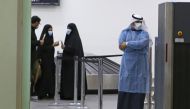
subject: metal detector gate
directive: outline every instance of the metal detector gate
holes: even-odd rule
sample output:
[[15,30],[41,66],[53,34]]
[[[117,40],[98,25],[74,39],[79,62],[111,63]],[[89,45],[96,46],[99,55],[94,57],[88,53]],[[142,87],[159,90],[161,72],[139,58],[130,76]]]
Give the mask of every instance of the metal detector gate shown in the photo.
[[190,88],[188,84],[190,83],[190,26],[190,3],[175,2],[175,3],[171,2],[167,2],[159,5],[159,29],[158,38],[156,38],[156,41],[155,46],[156,44],[155,53],[155,109],[190,109]]

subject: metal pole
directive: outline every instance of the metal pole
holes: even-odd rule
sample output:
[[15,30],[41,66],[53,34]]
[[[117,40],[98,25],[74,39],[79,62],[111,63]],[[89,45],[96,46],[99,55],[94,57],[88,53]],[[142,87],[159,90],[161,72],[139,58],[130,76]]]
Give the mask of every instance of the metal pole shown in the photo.
[[78,81],[77,83],[78,79],[78,56],[76,56],[76,60],[74,61],[75,63],[75,69],[74,82],[74,103],[77,103],[77,98],[78,94],[77,96],[78,86],[77,88],[78,84],[77,85]]
[[80,103],[77,103],[78,89],[78,56],[75,56],[74,61],[74,102],[72,103],[69,104],[71,105],[80,105]]
[[[57,59],[59,58],[57,56],[55,64],[56,69],[55,80],[55,90],[54,103],[49,105],[50,106],[56,106],[60,105],[58,102],[59,95],[58,94],[58,89],[59,91],[58,87],[58,83],[59,79],[58,80],[60,71],[61,66],[60,68],[61,64],[61,60]],[[57,55],[59,55],[59,52],[57,52]]]
[[103,100],[102,102],[103,96],[103,59],[101,58],[99,59],[98,70],[98,82],[99,86],[98,89],[98,109],[102,109],[103,107]]
[[148,109],[149,109],[153,108],[150,106],[152,106],[151,97],[151,93],[152,89],[151,91],[152,87],[152,70],[151,72],[152,68],[151,70],[152,64],[151,66],[152,62],[152,54],[151,56],[152,50],[150,46],[149,51],[149,68],[150,78],[149,82],[150,80],[149,90],[150,88],[148,96]]
[[[58,104],[58,81],[59,71],[58,73],[59,69],[60,68],[56,67],[56,71],[55,80],[55,93],[54,100],[55,102],[53,103]],[[58,66],[59,62],[58,58],[57,60],[56,58],[57,63],[56,61],[56,66]]]
[[82,62],[81,69],[81,103],[80,107],[77,108],[86,109],[89,107],[85,106],[85,76],[86,78],[85,73],[85,59],[86,58],[82,57],[82,61],[81,64]]
[[62,60],[60,59],[59,58],[60,54],[58,51],[57,54],[58,55],[56,59],[56,69],[55,84],[55,90],[54,103],[47,105],[50,106],[54,106],[52,107],[56,106],[54,107],[60,107],[61,105],[62,109],[65,109],[63,107],[68,105],[61,103],[57,102],[59,101],[59,94],[58,93],[59,89],[58,85],[60,82],[60,78],[61,68],[61,64]]

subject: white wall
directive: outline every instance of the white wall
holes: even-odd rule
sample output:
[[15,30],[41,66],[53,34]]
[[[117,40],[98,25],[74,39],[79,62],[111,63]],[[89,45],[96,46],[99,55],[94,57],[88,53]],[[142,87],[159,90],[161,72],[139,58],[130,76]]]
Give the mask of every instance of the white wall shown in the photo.
[[[118,48],[117,41],[118,43],[118,37],[122,29],[126,28],[130,22],[131,18],[131,14],[137,13],[143,16],[149,29],[150,36],[154,39],[155,36],[157,36],[158,24],[158,4],[165,2],[182,2],[182,0],[143,0],[143,2],[139,0],[61,0],[61,6],[32,6],[32,15],[36,15],[40,16],[42,20],[41,25],[37,32],[38,36],[41,31],[44,24],[49,23],[53,25],[54,31],[55,40],[64,40],[65,35],[66,27],[68,23],[73,22],[77,25],[79,32],[80,36],[82,40],[85,53],[90,53],[98,55],[107,54],[121,54],[121,52]],[[61,50],[59,46],[56,50]],[[183,0],[183,2],[188,1],[190,0]]]

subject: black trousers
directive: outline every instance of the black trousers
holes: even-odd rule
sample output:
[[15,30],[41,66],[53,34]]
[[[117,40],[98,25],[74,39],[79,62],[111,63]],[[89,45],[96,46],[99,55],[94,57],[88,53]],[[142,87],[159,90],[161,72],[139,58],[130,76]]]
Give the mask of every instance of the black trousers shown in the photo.
[[119,92],[118,97],[117,109],[143,109],[144,107],[145,93],[135,93],[123,92]]

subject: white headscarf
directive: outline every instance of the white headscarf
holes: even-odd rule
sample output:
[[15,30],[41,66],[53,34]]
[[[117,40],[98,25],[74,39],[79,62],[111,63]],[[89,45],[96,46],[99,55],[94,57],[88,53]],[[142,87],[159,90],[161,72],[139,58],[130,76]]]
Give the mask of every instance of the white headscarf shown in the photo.
[[147,27],[143,18],[143,17],[137,14],[132,14],[132,18],[130,26],[131,26],[131,24],[137,21],[142,21],[141,31],[142,30],[147,31]]

